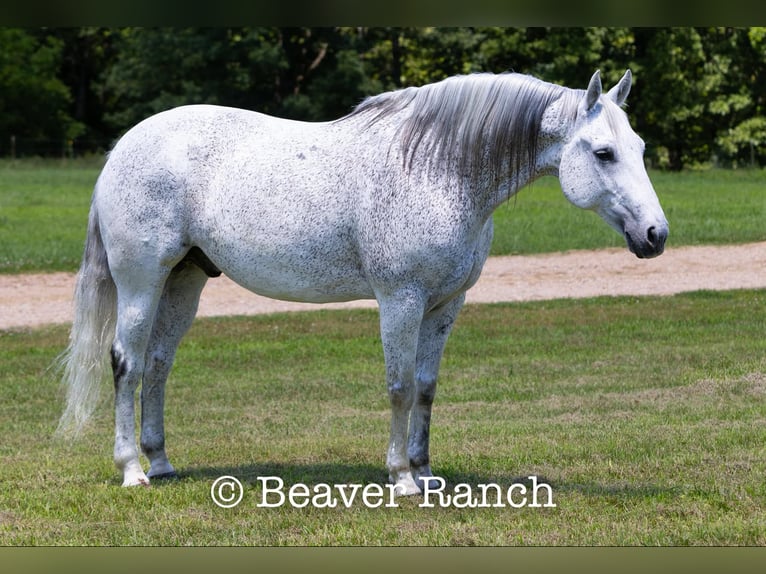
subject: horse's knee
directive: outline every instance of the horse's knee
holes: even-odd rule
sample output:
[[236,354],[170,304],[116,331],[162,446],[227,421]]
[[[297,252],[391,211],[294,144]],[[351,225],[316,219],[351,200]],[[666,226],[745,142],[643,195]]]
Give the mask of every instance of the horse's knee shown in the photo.
[[414,386],[409,382],[400,379],[389,383],[388,386],[388,394],[392,406],[397,407],[407,408],[413,403],[413,394]]

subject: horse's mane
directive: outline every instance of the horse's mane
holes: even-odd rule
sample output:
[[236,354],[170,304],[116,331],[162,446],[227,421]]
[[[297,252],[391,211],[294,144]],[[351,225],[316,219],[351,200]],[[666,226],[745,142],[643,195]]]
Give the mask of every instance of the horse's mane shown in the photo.
[[[417,152],[421,146],[436,159],[457,162],[462,173],[471,177],[473,182],[485,169],[493,181],[515,175],[524,163],[533,167],[536,163],[539,137],[543,113],[548,106],[566,94],[574,95],[578,91],[547,83],[527,75],[513,73],[495,74],[483,73],[451,77],[439,82],[419,87],[411,87],[370,97],[357,106],[346,118],[369,115],[368,126],[408,109],[398,132],[405,168],[411,168]],[[575,116],[577,98],[568,97],[563,112]]]

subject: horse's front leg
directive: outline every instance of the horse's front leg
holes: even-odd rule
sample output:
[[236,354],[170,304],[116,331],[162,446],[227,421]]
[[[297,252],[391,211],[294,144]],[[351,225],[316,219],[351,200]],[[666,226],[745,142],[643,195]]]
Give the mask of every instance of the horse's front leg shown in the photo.
[[424,297],[419,293],[407,290],[398,292],[392,296],[380,299],[380,312],[381,332],[386,368],[387,386],[391,407],[390,441],[387,456],[387,464],[390,481],[396,485],[396,495],[413,495],[422,492],[414,480],[410,469],[407,442],[409,417],[415,395],[415,369],[418,337],[424,310]]
[[[449,334],[466,297],[462,294],[444,305],[426,314],[420,329],[418,345],[416,373],[416,394],[410,417],[408,453],[411,470],[416,483],[423,490],[426,479],[433,476],[430,464],[429,447],[431,412],[435,394],[440,363]],[[432,488],[438,488],[438,484],[433,481]]]

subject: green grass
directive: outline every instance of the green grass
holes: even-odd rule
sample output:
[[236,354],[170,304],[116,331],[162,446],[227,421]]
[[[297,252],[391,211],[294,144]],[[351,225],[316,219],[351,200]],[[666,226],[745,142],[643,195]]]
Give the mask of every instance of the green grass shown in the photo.
[[[61,162],[0,162],[0,273],[35,271],[76,270],[81,258],[92,188],[98,173],[98,162],[92,159],[87,161]],[[655,171],[651,176],[670,223],[669,247],[692,244],[724,244],[766,240],[766,170],[718,171],[665,173]],[[495,212],[496,231],[492,254],[523,254],[623,246],[625,241],[594,214],[577,209],[565,200],[555,179],[544,177]]]
[[[435,471],[450,483],[513,482],[533,474],[552,484],[556,508],[425,509],[419,497],[402,500],[399,508],[258,509],[257,476],[279,475],[287,483],[383,483],[389,415],[376,313],[372,311],[327,311],[259,317],[198,320],[181,348],[167,393],[168,450],[182,478],[147,489],[122,489],[111,461],[112,431],[109,383],[104,383],[105,403],[82,441],[65,445],[50,438],[60,410],[57,383],[45,370],[67,341],[65,327],[0,333],[0,454],[4,463],[0,483],[0,545],[761,545],[766,544],[766,387],[766,291],[697,292],[665,298],[620,298],[467,306],[447,347],[433,419],[432,450]],[[238,477],[247,487],[243,502],[231,511],[215,507],[208,495],[213,480],[224,473]]]
[[82,256],[90,199],[99,168],[91,161],[24,161],[12,162],[7,160],[0,163],[0,247],[0,272],[76,270]]

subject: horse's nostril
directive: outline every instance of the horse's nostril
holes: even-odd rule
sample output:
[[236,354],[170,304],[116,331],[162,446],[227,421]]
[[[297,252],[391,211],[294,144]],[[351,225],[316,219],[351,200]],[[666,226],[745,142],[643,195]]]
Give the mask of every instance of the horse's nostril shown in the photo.
[[655,245],[657,241],[657,235],[656,230],[654,226],[652,226],[648,228],[647,233],[647,238],[648,242],[652,245]]

